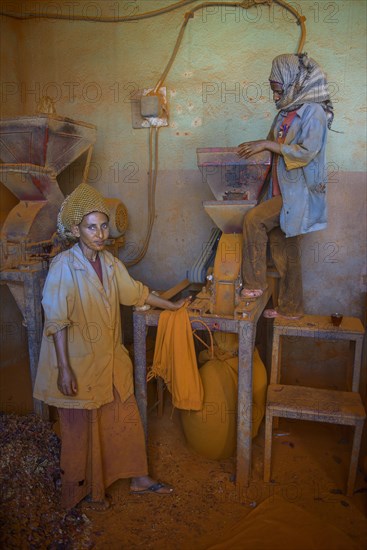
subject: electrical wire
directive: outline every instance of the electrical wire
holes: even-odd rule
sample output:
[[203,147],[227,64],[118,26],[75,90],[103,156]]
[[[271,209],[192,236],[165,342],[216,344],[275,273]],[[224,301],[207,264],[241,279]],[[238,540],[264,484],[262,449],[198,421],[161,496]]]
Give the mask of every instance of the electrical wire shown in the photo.
[[6,11],[0,11],[0,15],[6,16],[12,18],[21,20],[34,19],[48,19],[71,20],[90,22],[115,23],[134,21],[157,16],[166,13],[170,12],[197,1],[198,0],[181,0],[169,6],[168,6],[140,14],[127,16],[104,16],[92,17],[94,16],[76,15],[50,14],[34,13],[30,12],[22,14],[5,12]]
[[[260,5],[254,0],[249,0],[246,2],[204,2],[195,7],[185,14],[185,18],[176,41],[172,54],[165,68],[154,89],[155,94],[163,84],[174,62],[181,44],[188,21],[193,18],[196,11],[209,7],[230,6],[235,7],[239,7],[243,9],[247,9],[255,5]],[[297,53],[301,53],[303,49],[306,37],[305,17],[300,15],[297,10],[282,0],[272,0],[276,3],[289,10],[297,20],[297,22],[301,27],[301,36],[298,48]],[[268,3],[267,0],[263,0],[263,3]]]
[[[158,93],[158,90],[162,87],[167,76],[176,58],[185,33],[186,27],[190,19],[194,17],[194,13],[199,10],[209,7],[216,7],[225,5],[229,5],[235,7],[239,7],[246,9],[257,4],[253,0],[249,0],[246,2],[205,2],[195,7],[185,14],[183,22],[172,53],[170,58],[161,76],[154,87],[153,93]],[[305,17],[300,15],[297,10],[282,0],[274,0],[274,2],[289,10],[297,20],[297,22],[301,27],[301,36],[298,47],[297,53],[301,53],[303,49],[306,37]],[[268,0],[264,0],[265,4]]]
[[[0,10],[0,15],[20,20],[48,19],[108,23],[116,23],[136,21],[153,17],[167,13],[198,1],[196,0],[182,0],[165,7],[139,14],[127,16],[98,16],[70,15],[42,13],[12,13]],[[301,27],[301,37],[297,53],[302,52],[306,36],[305,17],[300,15],[295,8],[283,0],[244,0],[241,2],[206,2],[190,10],[189,14],[205,7],[227,5],[248,9],[256,5],[265,4],[271,5],[272,2],[280,5],[292,13]],[[194,15],[185,14],[185,27],[188,19]],[[181,37],[178,46],[183,38]]]
[[[138,264],[146,254],[149,244],[155,219],[156,211],[155,204],[155,200],[157,180],[159,159],[159,133],[160,127],[150,127],[149,136],[149,164],[148,187],[148,224],[147,233],[142,247],[137,256],[123,263],[128,267]],[[154,138],[154,163],[153,160],[153,136]]]
[[154,88],[154,93],[157,93],[159,89],[163,84],[173,64],[173,63],[177,56],[178,51],[182,41],[186,27],[190,18],[193,17],[193,13],[192,16],[190,11],[188,14],[185,14],[185,18],[176,41],[173,51],[164,71],[161,76]]
[[297,24],[301,27],[301,36],[297,51],[298,54],[302,53],[304,46],[306,38],[306,28],[305,24],[306,18],[305,16],[299,14],[299,13],[294,7],[283,0],[272,0],[292,13],[297,20]]
[[[182,25],[170,58],[162,74],[154,88],[153,93],[157,93],[162,86],[177,56],[189,20],[194,17],[195,12],[208,7],[230,6],[244,9],[248,9],[256,5],[276,3],[289,11],[293,14],[301,28],[301,35],[298,47],[297,53],[301,53],[303,49],[306,37],[305,17],[300,15],[294,7],[282,0],[244,0],[241,2],[225,2],[221,1],[217,2],[204,2],[194,7],[184,15],[184,21]],[[142,248],[136,257],[125,262],[127,267],[137,264],[145,255],[148,248],[155,219],[155,196],[157,180],[159,159],[158,144],[158,135],[159,127],[150,127],[149,140],[149,165],[148,188],[148,226],[147,233]],[[166,7],[136,15],[116,17],[94,17],[75,15],[29,13],[25,14],[17,14],[0,11],[0,15],[22,20],[31,19],[50,19],[73,20],[92,22],[115,23],[133,21],[157,16],[177,9],[197,1],[198,0],[182,0]],[[154,135],[154,163],[153,160],[153,133]]]

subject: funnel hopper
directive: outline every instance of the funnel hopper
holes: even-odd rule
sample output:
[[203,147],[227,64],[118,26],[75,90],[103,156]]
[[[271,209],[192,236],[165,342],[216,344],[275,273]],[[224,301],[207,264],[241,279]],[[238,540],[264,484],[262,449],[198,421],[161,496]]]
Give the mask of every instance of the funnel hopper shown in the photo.
[[242,199],[251,201],[257,199],[270,167],[271,161],[271,155],[267,151],[254,155],[247,159],[239,157],[237,147],[230,148],[201,148],[197,149],[197,162],[202,175],[202,181],[208,184],[217,200],[233,200],[237,201]]
[[235,233],[242,233],[243,227],[243,221],[246,213],[256,205],[256,201],[204,201],[203,206],[206,212],[212,219],[221,231],[226,234]]
[[4,119],[0,121],[0,155],[2,163],[17,164],[30,164],[40,166],[48,169],[56,174],[58,174],[88,149],[96,140],[96,127],[90,124],[54,115],[41,115],[32,117],[17,117],[13,119]]
[[55,202],[61,203],[63,199],[63,195],[57,183],[54,173],[42,167],[31,165],[26,165],[0,164],[0,180],[20,201],[37,201],[48,200]]

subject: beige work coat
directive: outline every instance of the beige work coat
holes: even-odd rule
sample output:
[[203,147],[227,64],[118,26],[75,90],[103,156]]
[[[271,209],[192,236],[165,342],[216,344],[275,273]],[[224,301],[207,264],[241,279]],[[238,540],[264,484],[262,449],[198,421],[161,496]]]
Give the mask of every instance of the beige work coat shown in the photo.
[[[127,351],[121,342],[120,304],[127,305],[143,305],[149,293],[148,288],[130,277],[124,265],[107,251],[100,252],[103,277],[103,286],[88,260],[83,255],[78,244],[56,256],[51,264],[44,288],[42,303],[45,315],[45,322],[34,392],[34,397],[56,407],[84,409],[93,409],[113,401],[113,385],[117,390],[123,402],[133,393],[132,364]],[[76,396],[70,397],[63,395],[57,388],[58,369],[53,334],[67,326],[67,343],[70,365],[74,372],[77,380],[78,392]]]

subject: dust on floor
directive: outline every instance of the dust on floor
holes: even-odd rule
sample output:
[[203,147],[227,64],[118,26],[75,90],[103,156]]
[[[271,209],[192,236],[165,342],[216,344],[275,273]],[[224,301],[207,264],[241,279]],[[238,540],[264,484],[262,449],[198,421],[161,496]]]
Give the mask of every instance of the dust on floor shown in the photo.
[[163,418],[159,419],[153,412],[150,417],[148,454],[152,474],[157,478],[170,483],[175,487],[175,494],[169,496],[147,495],[130,495],[127,479],[117,482],[109,489],[113,499],[113,507],[103,514],[93,513],[89,514],[93,521],[96,548],[114,550],[126,548],[168,549],[183,550],[205,548],[219,539],[222,532],[265,500],[279,496],[286,502],[295,504],[345,532],[364,550],[367,537],[367,507],[366,484],[360,471],[357,478],[356,491],[352,499],[344,495],[350,452],[350,434],[345,428],[309,422],[280,422],[274,441],[273,482],[267,484],[262,481],[263,465],[264,425],[253,442],[253,455],[252,478],[249,487],[235,487],[235,459],[217,461],[204,458],[188,448],[180,424],[179,411],[172,412],[168,404]]
[[[180,424],[179,411],[172,411],[167,399],[163,418],[157,418],[156,411],[150,412],[148,453],[151,473],[154,477],[172,484],[175,488],[174,495],[129,495],[129,480],[120,480],[108,489],[112,499],[112,507],[104,512],[89,511],[83,514],[76,509],[72,518],[61,517],[57,504],[59,496],[57,485],[45,487],[43,496],[39,486],[33,495],[28,493],[28,510],[32,509],[32,522],[24,522],[19,515],[19,501],[13,496],[5,504],[8,517],[20,518],[11,524],[12,534],[8,532],[6,548],[34,548],[71,549],[88,548],[116,550],[142,548],[154,550],[180,550],[203,549],[220,539],[221,533],[256,508],[263,501],[280,497],[284,503],[293,503],[320,518],[327,524],[334,525],[351,537],[359,549],[364,549],[367,538],[367,508],[366,485],[362,473],[358,472],[355,495],[350,499],[343,494],[349,465],[351,433],[344,427],[316,423],[281,421],[274,437],[272,482],[267,484],[262,481],[263,465],[264,425],[253,442],[253,461],[251,482],[248,488],[235,486],[235,460],[231,458],[218,461],[206,459],[188,448]],[[49,502],[45,515],[44,498],[49,498],[53,489],[55,502]],[[49,534],[47,525],[60,530],[53,535]],[[69,533],[74,528],[74,537],[66,537],[69,522]],[[19,474],[19,492],[25,491]],[[35,544],[31,543],[36,532]],[[5,531],[10,527],[3,525]]]

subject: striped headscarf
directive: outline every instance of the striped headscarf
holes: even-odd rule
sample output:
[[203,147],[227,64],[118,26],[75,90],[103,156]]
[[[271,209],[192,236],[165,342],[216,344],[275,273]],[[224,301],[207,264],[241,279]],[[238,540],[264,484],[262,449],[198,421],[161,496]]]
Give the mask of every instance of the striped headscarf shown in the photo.
[[285,112],[295,110],[305,103],[317,103],[321,104],[326,114],[328,122],[328,127],[330,128],[334,118],[333,105],[330,99],[326,76],[319,65],[305,54],[283,54],[276,57],[273,61],[269,81],[277,83],[281,85],[283,89],[283,95],[276,103],[276,107]]

